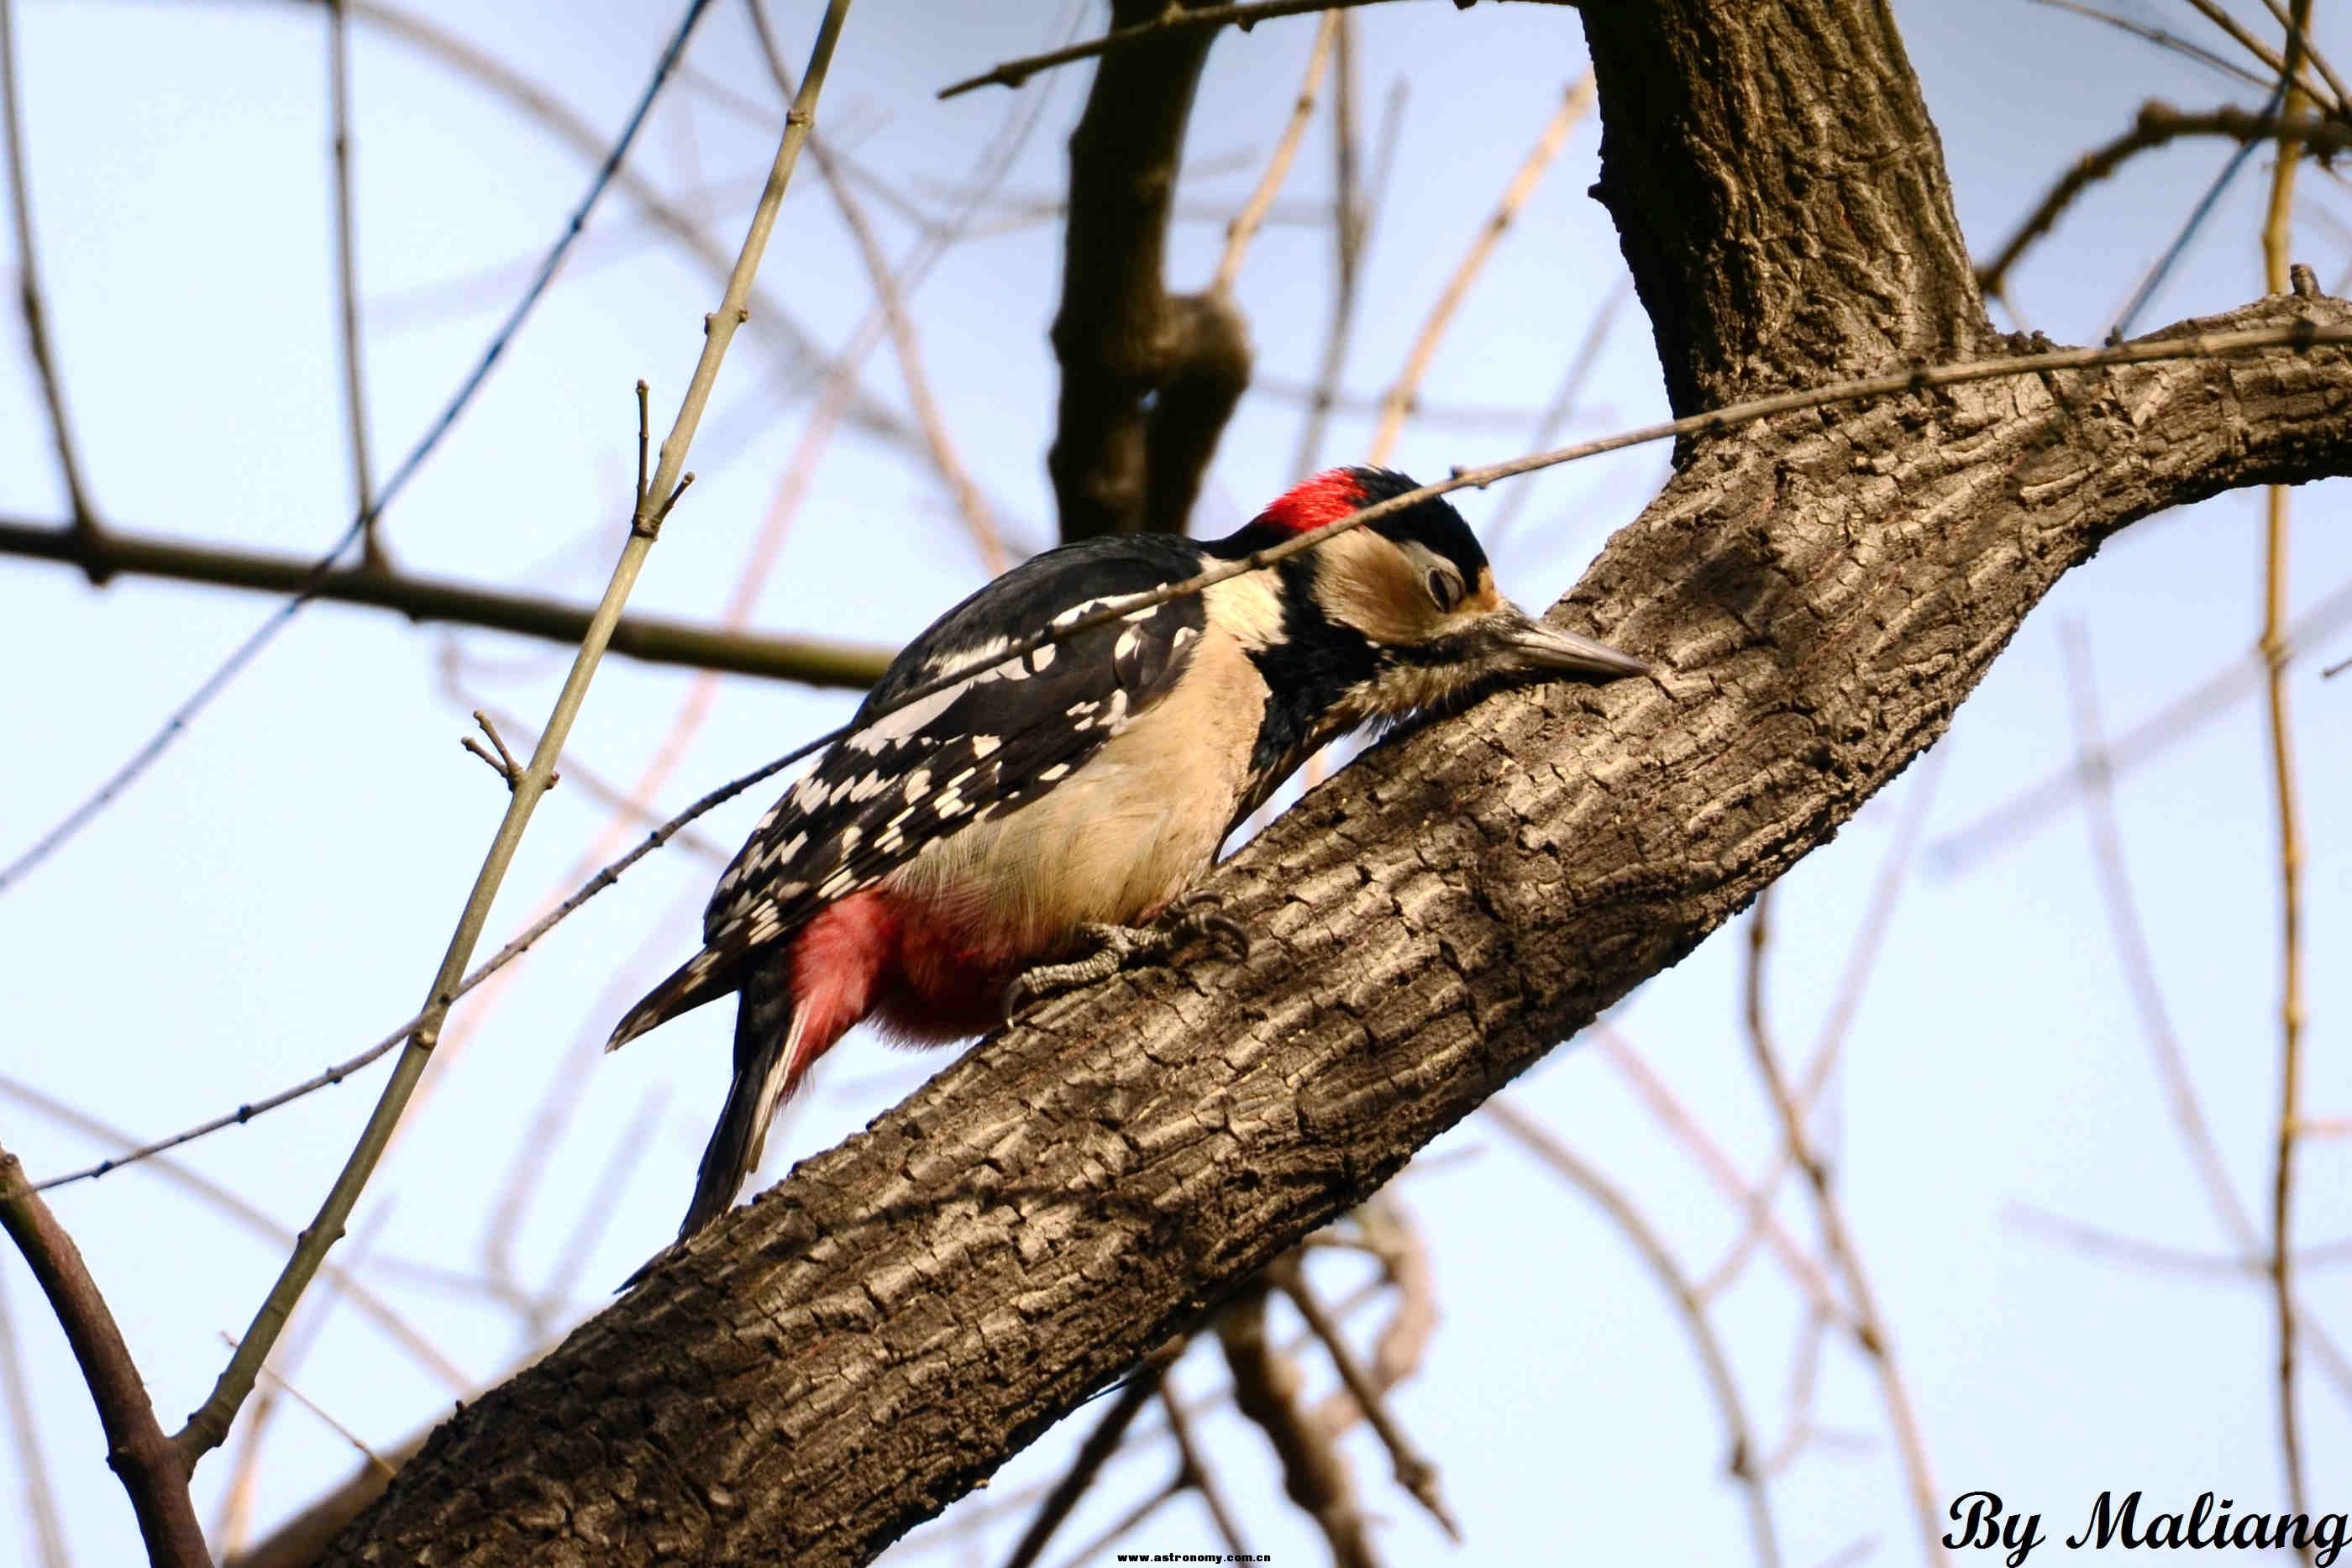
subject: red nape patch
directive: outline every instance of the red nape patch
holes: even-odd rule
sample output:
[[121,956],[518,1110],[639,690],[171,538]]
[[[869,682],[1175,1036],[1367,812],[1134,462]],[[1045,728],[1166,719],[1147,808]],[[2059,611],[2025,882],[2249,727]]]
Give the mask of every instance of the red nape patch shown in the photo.
[[1364,489],[1352,471],[1346,468],[1334,468],[1317,474],[1277,498],[1264,510],[1259,520],[1300,534],[1340,520],[1365,505]]

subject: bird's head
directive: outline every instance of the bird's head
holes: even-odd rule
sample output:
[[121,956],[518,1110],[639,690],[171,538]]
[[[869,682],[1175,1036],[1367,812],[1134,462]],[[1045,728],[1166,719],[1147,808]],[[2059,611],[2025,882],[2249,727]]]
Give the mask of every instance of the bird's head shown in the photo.
[[[1547,626],[1499,593],[1484,550],[1460,515],[1444,498],[1432,498],[1336,537],[1284,564],[1282,649],[1267,651],[1287,663],[1351,722],[1400,717],[1500,681],[1569,676],[1605,679],[1649,673],[1646,664],[1591,638]],[[1357,467],[1324,471],[1282,496],[1226,546],[1254,548],[1338,520],[1362,507],[1418,487],[1408,476],[1385,469]]]

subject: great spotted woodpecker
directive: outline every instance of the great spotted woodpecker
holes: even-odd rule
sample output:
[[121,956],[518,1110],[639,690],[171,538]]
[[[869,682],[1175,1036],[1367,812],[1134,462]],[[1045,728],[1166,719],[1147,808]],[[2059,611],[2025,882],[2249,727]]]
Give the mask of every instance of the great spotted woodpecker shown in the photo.
[[[720,879],[705,917],[705,947],[622,1018],[608,1050],[728,992],[740,991],[730,1096],[703,1158],[681,1239],[724,1212],[755,1164],[772,1117],[815,1060],[867,1016],[909,1042],[947,1042],[1003,1022],[1013,986],[1034,967],[1092,944],[1108,959],[1034,971],[1064,981],[1102,974],[1131,952],[1166,946],[1166,932],[1139,938],[1213,863],[1223,840],[1322,744],[1367,722],[1399,719],[1501,676],[1553,674],[1606,678],[1644,673],[1646,665],[1598,642],[1541,625],[1497,593],[1482,548],[1452,506],[1432,498],[1281,561],[1004,660],[1013,642],[1117,598],[1175,583],[1415,486],[1396,472],[1356,467],[1317,475],[1222,541],[1118,535],[1053,549],[998,578],[931,625],[896,658],[839,740],[767,814]],[[969,677],[900,706],[903,695],[968,669]]]

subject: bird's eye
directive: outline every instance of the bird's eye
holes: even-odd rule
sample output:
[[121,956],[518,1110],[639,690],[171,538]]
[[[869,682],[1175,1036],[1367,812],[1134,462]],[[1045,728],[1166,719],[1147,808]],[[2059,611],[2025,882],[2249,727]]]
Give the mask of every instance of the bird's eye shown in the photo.
[[1441,612],[1450,612],[1464,597],[1465,587],[1458,576],[1442,569],[1433,568],[1426,574],[1425,584],[1431,599]]

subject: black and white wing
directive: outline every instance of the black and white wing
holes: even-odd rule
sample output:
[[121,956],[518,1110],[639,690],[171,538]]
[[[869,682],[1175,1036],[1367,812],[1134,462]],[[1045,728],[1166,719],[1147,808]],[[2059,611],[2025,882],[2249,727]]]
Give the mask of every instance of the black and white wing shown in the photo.
[[[705,949],[642,999],[615,1027],[608,1050],[737,988],[746,961],[786,938],[824,905],[861,890],[966,825],[1007,814],[1050,790],[1173,687],[1202,632],[1205,612],[1199,595],[1169,601],[1006,661],[1005,649],[1053,623],[1068,623],[1112,599],[1188,579],[1206,562],[1199,547],[1173,538],[1132,535],[1066,546],[1034,558],[969,597],[902,651],[860,707],[850,730],[765,815],[720,880],[705,915]],[[969,670],[962,680],[900,706],[906,694]]]

